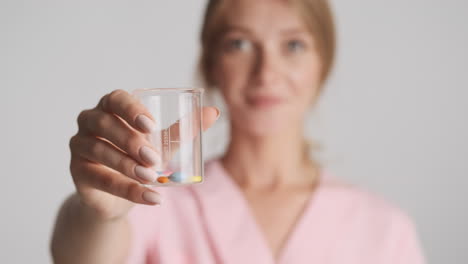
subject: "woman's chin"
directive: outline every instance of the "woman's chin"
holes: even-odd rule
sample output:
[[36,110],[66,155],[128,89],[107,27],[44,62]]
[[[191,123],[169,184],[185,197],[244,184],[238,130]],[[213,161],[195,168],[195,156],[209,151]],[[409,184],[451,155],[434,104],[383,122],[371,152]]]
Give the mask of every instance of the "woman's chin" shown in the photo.
[[241,128],[239,129],[252,136],[265,136],[274,135],[280,133],[286,129],[285,120],[278,118],[271,118],[267,119],[263,118],[247,118],[244,120],[239,121]]

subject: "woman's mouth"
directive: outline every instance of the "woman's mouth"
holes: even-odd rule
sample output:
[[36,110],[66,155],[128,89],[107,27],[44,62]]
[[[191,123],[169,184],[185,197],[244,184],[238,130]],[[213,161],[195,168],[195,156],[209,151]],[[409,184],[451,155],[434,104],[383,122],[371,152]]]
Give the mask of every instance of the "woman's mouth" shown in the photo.
[[267,108],[275,106],[281,103],[283,100],[282,98],[275,96],[265,96],[261,95],[263,96],[254,96],[247,98],[247,100],[248,104],[256,108]]

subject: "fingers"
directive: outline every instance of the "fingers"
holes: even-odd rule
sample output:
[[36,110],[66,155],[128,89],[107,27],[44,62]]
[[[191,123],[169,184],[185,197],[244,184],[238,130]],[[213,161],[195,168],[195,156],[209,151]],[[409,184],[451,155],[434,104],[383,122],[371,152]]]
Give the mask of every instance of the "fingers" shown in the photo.
[[85,136],[93,136],[102,138],[107,140],[122,150],[135,160],[142,164],[149,166],[155,165],[160,162],[160,155],[141,133],[128,127],[124,122],[114,115],[102,111],[97,109],[82,111],[78,119],[80,129],[79,134]]
[[160,204],[161,200],[159,194],[153,190],[140,184],[136,181],[108,168],[101,165],[78,158],[73,158],[71,165],[72,175],[80,180],[74,182],[79,182],[80,187],[88,186],[105,192],[125,199],[135,203],[146,204],[150,205],[155,204]]
[[115,114],[120,117],[124,120],[132,127],[144,133],[148,133],[155,130],[155,121],[144,105],[139,102],[136,98],[132,96],[127,92],[123,90],[116,90],[105,96],[99,101],[98,107],[105,112]]
[[127,176],[137,180],[143,183],[148,183],[156,181],[157,175],[155,171],[139,164],[128,155],[119,150],[109,143],[96,137],[86,136],[77,136],[72,137],[70,142],[72,153],[89,161],[102,164]]

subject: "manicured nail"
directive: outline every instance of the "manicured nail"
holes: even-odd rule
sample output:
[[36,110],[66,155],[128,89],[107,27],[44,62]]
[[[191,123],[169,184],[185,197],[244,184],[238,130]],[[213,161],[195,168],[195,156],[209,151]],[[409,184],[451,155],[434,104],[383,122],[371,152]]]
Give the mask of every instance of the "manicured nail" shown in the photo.
[[146,191],[142,194],[142,198],[147,202],[155,204],[161,204],[161,199],[159,194],[151,191]]
[[160,155],[150,148],[146,146],[142,146],[144,147],[141,147],[139,153],[142,160],[152,165],[155,165],[160,163]]
[[215,108],[217,112],[216,120],[218,120],[220,116],[220,112],[221,113],[219,108],[215,107]]
[[140,178],[147,181],[153,182],[156,180],[157,176],[156,171],[155,173],[152,169],[148,168],[139,165],[135,167],[135,175]]
[[135,122],[138,127],[145,132],[148,133],[155,131],[156,127],[156,126],[153,120],[152,120],[148,117],[147,116],[142,114],[143,115],[139,115],[136,119]]

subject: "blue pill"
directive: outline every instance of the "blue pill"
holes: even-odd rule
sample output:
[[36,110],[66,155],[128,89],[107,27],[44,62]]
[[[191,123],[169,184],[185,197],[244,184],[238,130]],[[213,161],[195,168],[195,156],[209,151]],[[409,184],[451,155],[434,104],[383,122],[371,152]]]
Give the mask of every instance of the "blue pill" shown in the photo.
[[175,172],[173,173],[169,176],[169,179],[174,182],[181,182],[185,181],[187,177],[186,176],[186,175],[181,172]]

